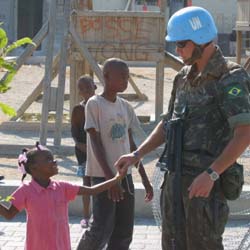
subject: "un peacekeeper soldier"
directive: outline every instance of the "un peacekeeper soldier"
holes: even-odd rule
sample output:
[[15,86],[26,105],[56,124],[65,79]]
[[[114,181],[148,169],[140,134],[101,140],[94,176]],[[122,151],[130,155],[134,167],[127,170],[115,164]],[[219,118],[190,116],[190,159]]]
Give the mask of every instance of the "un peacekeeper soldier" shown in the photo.
[[[176,51],[183,60],[185,65],[175,78],[167,115],[167,119],[175,117],[180,111],[185,110],[182,152],[182,174],[181,181],[183,217],[181,229],[181,239],[176,242],[175,250],[223,250],[222,237],[228,217],[228,205],[217,180],[224,171],[229,168],[244,151],[250,143],[250,112],[249,93],[250,79],[246,72],[238,65],[227,61],[214,41],[217,35],[217,30],[213,18],[207,10],[199,7],[186,7],[176,12],[170,19],[168,23],[166,41],[176,42]],[[172,241],[175,237],[174,233],[173,208],[173,184],[174,172],[169,172],[166,176],[162,189],[162,250],[173,250]],[[146,154],[153,150],[164,142],[164,120],[162,120],[144,142],[138,148],[135,152],[122,156],[115,164],[119,171],[126,171],[127,167],[139,160]]]

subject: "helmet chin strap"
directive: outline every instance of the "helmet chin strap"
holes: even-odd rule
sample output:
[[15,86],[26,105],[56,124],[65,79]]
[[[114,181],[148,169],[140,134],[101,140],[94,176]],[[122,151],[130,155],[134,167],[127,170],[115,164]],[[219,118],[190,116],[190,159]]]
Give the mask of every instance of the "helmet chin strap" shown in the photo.
[[201,58],[205,48],[212,42],[209,42],[207,43],[203,46],[204,45],[200,45],[194,44],[196,45],[192,53],[192,56],[189,58],[185,60],[184,59],[184,63],[187,65],[193,65],[196,61],[196,60]]
[[188,65],[193,65],[197,59],[200,59],[204,50],[205,46],[203,49],[200,45],[196,45],[192,53],[192,56],[189,58],[185,60],[184,61],[185,64]]

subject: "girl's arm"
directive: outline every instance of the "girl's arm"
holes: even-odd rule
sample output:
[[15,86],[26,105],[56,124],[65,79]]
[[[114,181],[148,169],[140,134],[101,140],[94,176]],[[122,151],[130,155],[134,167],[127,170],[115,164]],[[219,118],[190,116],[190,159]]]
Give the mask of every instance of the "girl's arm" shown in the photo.
[[121,181],[121,180],[124,176],[119,175],[119,173],[116,173],[118,174],[114,177],[106,181],[96,185],[90,187],[86,186],[82,186],[79,188],[78,195],[95,195],[109,189],[110,188],[116,184]]
[[11,205],[10,208],[5,207],[3,204],[0,204],[0,215],[4,217],[5,219],[10,220],[14,217],[15,217],[18,212],[19,214],[19,212],[16,208],[15,206]]

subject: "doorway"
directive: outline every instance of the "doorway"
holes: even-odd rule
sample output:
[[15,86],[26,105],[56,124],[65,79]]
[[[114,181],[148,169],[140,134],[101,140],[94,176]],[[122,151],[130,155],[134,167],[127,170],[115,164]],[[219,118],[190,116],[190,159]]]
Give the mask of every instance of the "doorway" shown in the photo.
[[18,0],[18,13],[17,38],[19,39],[23,37],[28,37],[33,38],[38,32],[41,28],[42,27],[43,11],[43,0]]

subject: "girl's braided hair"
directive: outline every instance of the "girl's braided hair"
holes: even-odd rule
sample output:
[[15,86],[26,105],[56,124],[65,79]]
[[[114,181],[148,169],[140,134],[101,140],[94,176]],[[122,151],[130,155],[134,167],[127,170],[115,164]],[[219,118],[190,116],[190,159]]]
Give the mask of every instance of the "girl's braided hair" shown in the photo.
[[18,158],[18,167],[19,171],[23,174],[22,177],[22,183],[27,174],[29,174],[31,175],[30,167],[36,162],[36,158],[39,152],[41,151],[48,150],[47,148],[39,144],[41,143],[37,142],[34,148],[30,149],[24,148]]

